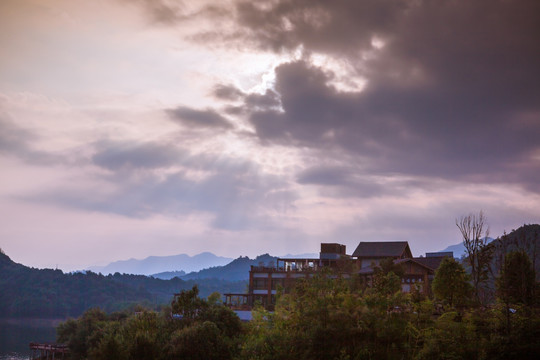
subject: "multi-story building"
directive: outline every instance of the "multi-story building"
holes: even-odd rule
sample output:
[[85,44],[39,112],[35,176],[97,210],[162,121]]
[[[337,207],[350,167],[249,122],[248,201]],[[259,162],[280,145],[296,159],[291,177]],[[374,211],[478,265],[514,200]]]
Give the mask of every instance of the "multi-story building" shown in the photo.
[[247,294],[225,294],[227,304],[239,310],[248,310],[256,303],[260,303],[268,309],[272,309],[275,303],[275,298],[279,288],[286,292],[293,288],[296,279],[309,277],[325,268],[330,268],[335,273],[345,277],[349,277],[354,274],[366,277],[369,283],[375,268],[383,259],[392,258],[395,264],[401,264],[404,274],[402,278],[402,291],[410,292],[416,283],[426,295],[430,290],[430,285],[436,270],[445,256],[452,256],[452,253],[429,253],[424,257],[413,257],[407,241],[397,241],[393,242],[360,242],[352,255],[346,255],[346,245],[334,243],[322,243],[319,258],[279,258],[275,266],[251,266],[249,277],[249,288]]

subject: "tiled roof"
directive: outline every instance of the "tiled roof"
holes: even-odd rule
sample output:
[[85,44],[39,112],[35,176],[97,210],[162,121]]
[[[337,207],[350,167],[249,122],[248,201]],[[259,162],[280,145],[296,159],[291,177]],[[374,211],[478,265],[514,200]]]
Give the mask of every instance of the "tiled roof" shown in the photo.
[[397,264],[404,263],[408,261],[413,261],[417,263],[434,271],[437,269],[444,258],[444,256],[440,257],[418,257],[406,259],[400,259],[394,262]]
[[405,252],[408,247],[408,241],[390,241],[388,242],[360,242],[356,249],[352,255],[354,257],[365,257],[369,258],[386,257],[399,257]]
[[417,262],[434,270],[438,269],[442,261],[445,257],[446,256],[442,256],[438,257],[429,257],[413,258],[413,260]]
[[[420,257],[412,258],[398,259],[394,260],[394,264],[402,264],[410,261],[418,264],[429,269],[434,272],[440,265],[445,256],[440,257]],[[357,271],[357,274],[362,275],[370,275],[374,273],[374,267],[369,266],[361,269]]]

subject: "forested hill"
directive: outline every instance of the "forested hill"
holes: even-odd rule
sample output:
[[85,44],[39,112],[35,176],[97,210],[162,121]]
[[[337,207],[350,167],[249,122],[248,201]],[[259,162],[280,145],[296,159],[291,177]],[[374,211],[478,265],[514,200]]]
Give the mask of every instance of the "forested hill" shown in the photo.
[[192,281],[187,281],[176,278],[171,280],[162,280],[140,275],[127,275],[118,273],[106,276],[92,272],[82,273],[64,273],[60,270],[30,268],[12,261],[7,255],[0,251],[0,317],[77,317],[87,309],[93,307],[99,307],[106,311],[115,311],[139,304],[153,307],[170,302],[174,294],[184,289],[190,289],[196,282],[199,287],[201,296],[205,297],[215,291],[222,292],[244,292],[246,282],[233,282],[211,279]]
[[[199,271],[180,276],[179,277],[184,280],[216,279],[232,281],[247,281],[249,278],[250,267],[262,265],[267,266],[275,265],[278,258],[268,254],[258,255],[255,259],[251,259],[247,256],[238,258],[226,265],[213,267]],[[178,275],[168,272],[170,273],[163,273],[152,275],[155,277],[163,279],[167,279]]]
[[503,262],[505,254],[511,251],[518,250],[522,250],[526,252],[534,267],[536,274],[536,280],[540,281],[540,224],[526,224],[515,230],[512,230],[510,233],[503,235],[496,239],[489,245],[494,247],[492,266],[492,270],[494,273],[498,273]]
[[190,256],[186,254],[182,254],[167,256],[150,256],[140,260],[135,259],[115,261],[105,266],[90,267],[88,270],[105,274],[124,273],[145,275],[149,275],[162,272],[179,270],[187,273],[204,269],[214,266],[219,266],[226,265],[234,259],[215,255],[209,252],[204,252],[194,256]]

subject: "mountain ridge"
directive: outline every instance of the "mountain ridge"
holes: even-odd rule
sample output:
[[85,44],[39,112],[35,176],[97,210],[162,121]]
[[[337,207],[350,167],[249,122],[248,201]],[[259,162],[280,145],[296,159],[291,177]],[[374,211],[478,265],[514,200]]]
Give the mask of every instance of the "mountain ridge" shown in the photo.
[[[465,255],[466,251],[465,247],[462,241],[460,243],[448,246],[443,250],[440,251],[443,252],[448,252],[452,251],[453,253],[454,258],[458,258],[459,259],[463,257]],[[487,237],[488,241],[486,242],[490,243],[494,241],[496,239],[489,237]]]
[[157,279],[143,275],[121,274],[108,275],[98,274],[93,271],[65,273],[61,270],[32,268],[16,263],[0,249],[0,318],[16,317],[57,318],[77,317],[89,308],[98,307],[108,312],[118,311],[135,306],[140,305],[155,309],[170,302],[174,294],[182,290],[188,290],[197,284],[201,297],[206,297],[216,291],[222,293],[243,291],[246,285],[246,281],[231,281],[210,279],[184,280],[177,278],[166,280]]
[[[260,265],[269,266],[276,263],[278,258],[270,255],[268,253],[260,255],[253,259],[246,256],[241,256],[235,259],[226,265],[213,267],[190,273],[179,277],[183,280],[217,279],[219,280],[238,281],[244,281],[249,279],[249,271],[251,266],[256,266]],[[157,273],[152,275],[154,277],[165,280],[170,279],[166,273]]]
[[149,276],[156,273],[180,271],[187,273],[203,270],[203,269],[216,266],[222,266],[229,263],[234,259],[225,257],[218,256],[210,252],[203,252],[193,256],[182,254],[163,256],[149,256],[143,259],[136,259],[132,258],[127,260],[118,260],[110,263],[104,266],[89,266],[87,270],[107,275],[116,273],[142,275]]

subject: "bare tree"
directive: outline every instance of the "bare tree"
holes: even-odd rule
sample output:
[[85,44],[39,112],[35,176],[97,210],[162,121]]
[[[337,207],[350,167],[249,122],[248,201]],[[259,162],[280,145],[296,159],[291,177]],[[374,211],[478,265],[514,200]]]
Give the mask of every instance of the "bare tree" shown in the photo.
[[487,220],[482,211],[477,214],[470,214],[462,217],[456,220],[456,224],[462,234],[463,242],[466,252],[466,258],[471,268],[471,277],[473,284],[476,300],[481,304],[480,292],[482,283],[487,280],[490,268],[490,263],[492,255],[492,250],[488,243],[489,227]]

